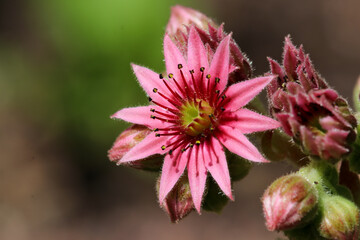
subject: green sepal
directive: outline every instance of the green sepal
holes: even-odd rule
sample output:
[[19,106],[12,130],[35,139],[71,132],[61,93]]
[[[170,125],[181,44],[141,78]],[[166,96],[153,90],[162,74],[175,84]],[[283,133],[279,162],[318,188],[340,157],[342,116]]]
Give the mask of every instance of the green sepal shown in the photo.
[[230,174],[230,177],[232,182],[241,180],[243,178],[248,174],[252,166],[251,162],[240,157],[228,151],[226,151],[226,158],[228,162],[228,166]]
[[351,145],[352,151],[348,158],[350,164],[350,168],[352,171],[357,173],[360,174],[360,133],[359,135],[360,129],[360,125],[358,125],[357,128],[357,137],[355,141],[352,145],[352,147]]
[[228,202],[229,200],[227,196],[223,194],[223,193],[220,189],[215,181],[211,178],[207,181],[208,188],[207,186],[207,193],[204,199],[202,207],[203,210],[208,211],[219,213],[221,213],[222,210]]

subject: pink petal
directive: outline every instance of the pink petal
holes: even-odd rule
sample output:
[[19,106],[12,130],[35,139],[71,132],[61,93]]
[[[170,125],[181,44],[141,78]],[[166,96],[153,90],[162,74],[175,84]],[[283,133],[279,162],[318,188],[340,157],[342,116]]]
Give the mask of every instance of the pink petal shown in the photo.
[[176,150],[171,154],[166,154],[164,162],[160,181],[159,194],[159,199],[160,205],[162,205],[165,199],[168,194],[172,189],[180,177],[183,173],[186,166],[191,153],[191,151],[189,150],[183,153],[179,150],[181,149],[179,148]]
[[218,138],[223,145],[230,151],[244,158],[254,162],[270,162],[264,158],[257,149],[239,130],[226,126],[219,126],[220,131],[217,135]]
[[234,111],[244,106],[252,100],[255,96],[259,94],[264,87],[272,80],[277,77],[275,76],[267,76],[265,77],[260,77],[253,79],[244,81],[230,86],[227,90],[225,94],[228,99],[229,99],[225,106],[224,106],[227,111]]
[[192,197],[196,210],[200,213],[201,209],[201,205],[203,193],[204,193],[207,174],[207,170],[206,170],[204,162],[203,149],[203,145],[199,146],[194,146],[191,152],[191,157],[189,158],[188,171],[188,175],[190,188]]
[[220,44],[217,48],[212,60],[210,67],[209,74],[211,75],[212,83],[216,77],[220,79],[220,81],[217,85],[216,89],[220,90],[221,93],[224,90],[227,85],[229,72],[229,60],[230,54],[229,45],[231,37],[231,35],[229,35],[223,39]]
[[126,153],[118,163],[119,164],[136,160],[143,159],[149,156],[156,154],[164,154],[165,152],[161,147],[166,144],[166,143],[168,139],[167,137],[155,137],[155,133],[150,133],[150,134],[128,152]]
[[289,36],[288,35],[285,39],[284,53],[283,64],[285,70],[289,77],[296,78],[296,74],[297,56],[298,52],[294,45],[292,43]]
[[168,93],[168,90],[161,79],[160,80],[159,74],[158,74],[147,68],[133,64],[131,64],[131,65],[136,76],[142,88],[144,89],[148,96],[157,102],[161,104],[163,104],[168,105],[169,103],[157,93],[153,92],[154,88],[158,89],[158,91],[164,94]]
[[285,132],[286,133],[291,136],[293,136],[292,128],[291,127],[289,123],[289,118],[290,120],[291,116],[289,113],[279,113],[275,115],[280,122],[282,126],[282,127]]
[[244,134],[255,132],[263,131],[277,128],[281,126],[280,123],[273,119],[246,109],[240,109],[235,112],[225,112],[222,118],[222,124],[236,128]]
[[196,84],[200,83],[201,79],[201,75],[200,68],[204,67],[206,71],[208,71],[209,65],[207,57],[207,53],[205,49],[205,47],[200,37],[195,28],[196,27],[191,27],[190,29],[188,47],[188,67],[190,70],[194,70],[194,79],[197,80]]
[[282,81],[284,77],[285,76],[282,68],[278,62],[269,57],[267,57],[268,62],[269,60],[270,65],[271,73],[275,75],[278,75],[281,79]]
[[159,110],[163,112],[165,111],[163,110],[157,106],[153,106],[151,105],[149,106],[145,106],[130,108],[125,108],[120,110],[111,116],[111,118],[115,118],[119,119],[136,124],[143,125],[147,126],[152,129],[155,128],[162,128],[167,126],[168,124],[164,122],[157,119],[152,119],[151,117],[152,113],[150,110],[152,109]]
[[185,88],[184,82],[183,84],[184,79],[183,79],[179,69],[178,66],[180,64],[182,65],[182,69],[181,69],[184,75],[186,81],[190,81],[188,80],[191,79],[191,76],[188,69],[187,64],[182,54],[175,44],[173,42],[168,35],[165,35],[164,42],[164,53],[166,68],[168,74],[172,73],[174,78],[175,78],[182,88]]
[[206,163],[206,167],[225,195],[227,195],[233,201],[233,197],[231,189],[231,183],[230,178],[229,171],[226,158],[225,153],[219,141],[215,138],[211,138],[210,140],[205,142],[204,150],[204,158]]

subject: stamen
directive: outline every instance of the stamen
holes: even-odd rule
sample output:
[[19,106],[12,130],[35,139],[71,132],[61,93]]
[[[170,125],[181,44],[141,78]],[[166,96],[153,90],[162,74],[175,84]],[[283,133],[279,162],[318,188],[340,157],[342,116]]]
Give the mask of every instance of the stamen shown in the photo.
[[173,80],[175,83],[178,89],[182,94],[183,96],[187,96],[186,95],[183,88],[182,89],[174,77]]
[[173,74],[171,73],[169,73],[168,76],[170,79],[173,78]]
[[152,101],[154,104],[172,113],[176,115],[178,114],[178,110],[174,109],[168,107],[163,105],[164,104],[161,104],[155,101]]
[[165,80],[163,80],[163,82],[171,93],[172,93],[174,97],[175,97],[180,101],[182,101],[182,98],[177,92],[173,91]]
[[154,93],[157,93],[158,91],[157,87],[156,89],[155,87],[153,90]]
[[160,73],[159,76],[160,79],[163,79],[163,74]]
[[194,70],[190,70],[190,73],[191,77],[194,87],[194,102],[196,99],[196,93],[199,92],[198,90],[194,76]]
[[153,131],[155,132],[159,131],[159,128],[154,128]]
[[164,145],[160,148],[163,150],[167,149],[166,148],[166,146]]
[[178,64],[178,69],[182,69],[183,68],[182,64]]
[[203,67],[201,67],[200,70],[200,72],[204,72],[205,68]]
[[160,92],[157,93],[166,100],[175,107],[178,108],[180,107],[177,103],[170,98]]
[[150,110],[151,112],[155,112],[155,109],[151,108]]
[[154,111],[154,112],[159,114],[165,117],[166,117],[174,119],[178,119],[178,116],[176,116],[165,113],[158,111]]
[[188,93],[190,92],[187,90],[190,90],[186,80],[184,76],[183,72],[180,68],[180,73],[184,84],[186,96],[189,97]]
[[162,136],[176,136],[184,134],[181,132],[174,132],[172,133],[166,133],[158,134],[160,138],[161,135]]
[[198,146],[199,146],[201,142],[199,141],[201,140],[198,140],[194,143]]
[[173,123],[179,124],[177,123],[179,123],[178,120],[167,119],[152,115],[151,114],[151,118],[160,120],[164,122]]

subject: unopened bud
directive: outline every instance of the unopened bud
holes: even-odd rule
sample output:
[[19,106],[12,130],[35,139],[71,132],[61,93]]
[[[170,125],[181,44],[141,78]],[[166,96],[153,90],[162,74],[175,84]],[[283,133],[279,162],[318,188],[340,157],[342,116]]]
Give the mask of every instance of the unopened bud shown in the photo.
[[215,26],[215,23],[209,18],[205,15],[193,9],[178,5],[171,7],[171,15],[168,23],[166,28],[166,32],[170,35],[174,35],[179,33],[179,31],[185,31],[186,26],[194,24],[195,25],[199,28],[202,29],[208,29],[208,25],[210,24]]
[[[192,199],[190,188],[190,187],[187,176],[182,176],[179,180],[175,186],[167,196],[164,202],[163,208],[166,211],[170,218],[172,222],[176,223],[180,220],[186,216],[194,209],[194,205]],[[158,180],[158,184],[159,186],[159,182]]]
[[[128,128],[119,135],[115,141],[112,147],[108,152],[108,156],[110,160],[115,162],[119,162],[122,157],[135,146],[142,141],[145,137],[151,133],[151,131],[148,127],[141,125],[137,125],[136,124]],[[134,161],[127,163],[129,166],[140,169],[151,171],[160,171],[163,159],[160,155],[154,155],[145,159]]]
[[278,230],[288,230],[303,226],[306,223],[313,219],[316,213],[318,200],[316,189],[303,177],[297,174],[289,174],[291,175],[284,176],[278,179],[269,186],[265,192],[262,199],[264,213],[265,215],[267,228],[271,231]]
[[322,209],[322,216],[320,224],[319,231],[320,235],[328,239],[343,240],[357,240],[359,236],[359,218],[360,214],[359,210],[355,204],[347,199],[343,197],[339,196],[330,196],[323,199]]
[[360,76],[359,76],[356,84],[353,91],[353,99],[355,110],[358,112],[360,112]]
[[[211,59],[220,43],[228,34],[224,31],[224,24],[218,25],[211,19],[202,13],[190,8],[183,7],[183,6],[178,5],[173,7],[172,7],[169,21],[166,28],[166,32],[185,56],[187,53],[187,43],[191,26],[194,26],[205,46],[209,59]],[[231,38],[230,45],[230,65],[229,85],[250,78],[252,74],[251,62],[242,52],[236,43],[233,38]]]
[[356,120],[350,109],[346,100],[339,96],[337,92],[329,87],[325,81],[316,71],[309,57],[304,51],[302,47],[296,48],[292,43],[289,37],[286,37],[285,42],[282,66],[274,60],[269,58],[271,73],[278,75],[278,78],[273,80],[267,87],[270,104],[271,113],[278,119],[282,126],[285,133],[292,137],[296,143],[300,144],[304,152],[314,157],[320,158],[334,163],[351,152],[351,145],[355,139],[355,132]]

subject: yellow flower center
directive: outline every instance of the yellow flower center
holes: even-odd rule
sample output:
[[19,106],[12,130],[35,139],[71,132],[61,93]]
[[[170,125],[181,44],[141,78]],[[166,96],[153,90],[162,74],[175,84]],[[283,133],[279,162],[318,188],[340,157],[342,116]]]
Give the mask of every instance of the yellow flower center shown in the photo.
[[214,109],[210,106],[208,102],[200,99],[196,99],[196,101],[189,101],[183,104],[181,108],[181,117],[182,125],[184,129],[186,134],[192,136],[197,136],[207,130],[212,128],[212,119],[210,119],[214,117]]

